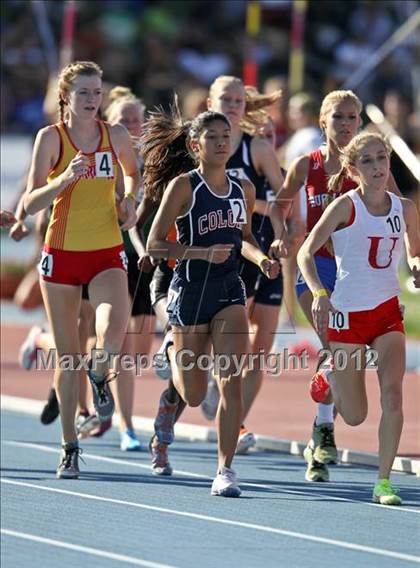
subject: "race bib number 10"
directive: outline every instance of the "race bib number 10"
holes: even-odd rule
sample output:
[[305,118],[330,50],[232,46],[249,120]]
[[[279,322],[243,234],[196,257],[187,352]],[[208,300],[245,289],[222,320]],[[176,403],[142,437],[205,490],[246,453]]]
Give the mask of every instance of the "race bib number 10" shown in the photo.
[[339,331],[342,330],[349,330],[349,312],[329,312],[329,328]]
[[112,152],[96,152],[95,155],[95,177],[102,177],[113,178],[114,176],[112,157]]

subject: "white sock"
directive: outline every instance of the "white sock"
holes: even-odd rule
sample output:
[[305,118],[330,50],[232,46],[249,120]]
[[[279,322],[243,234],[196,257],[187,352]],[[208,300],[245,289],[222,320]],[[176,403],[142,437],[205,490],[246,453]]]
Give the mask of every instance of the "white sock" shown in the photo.
[[317,426],[321,424],[328,423],[333,423],[334,419],[333,415],[334,407],[334,403],[329,404],[317,403],[317,414],[315,422]]

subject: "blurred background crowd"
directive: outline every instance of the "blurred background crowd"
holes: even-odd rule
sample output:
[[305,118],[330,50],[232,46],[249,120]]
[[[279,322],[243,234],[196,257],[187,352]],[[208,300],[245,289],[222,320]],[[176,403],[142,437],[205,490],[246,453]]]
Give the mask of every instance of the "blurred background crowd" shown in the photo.
[[[184,115],[190,118],[203,108],[208,86],[218,75],[227,74],[242,76],[246,46],[246,0],[77,0],[73,59],[94,59],[104,70],[104,79],[111,84],[128,85],[143,99],[148,109],[160,104],[167,105],[172,100],[174,91],[178,93]],[[327,92],[341,87],[357,68],[389,38],[420,6],[415,0],[308,0],[306,8],[304,35],[304,93],[289,93],[288,82],[293,0],[260,0],[261,26],[255,41],[255,56],[258,68],[258,88],[266,93],[281,86],[285,95],[273,113],[277,128],[277,145],[281,147],[299,128],[316,127],[319,102]],[[43,111],[43,102],[49,76],[45,45],[36,13],[36,2],[25,0],[6,0],[1,3],[2,66],[2,133],[32,134],[48,120]],[[376,66],[354,90],[365,103],[374,103],[384,111],[387,118],[416,155],[420,154],[420,119],[418,115],[420,72],[416,64],[420,49],[418,28]],[[61,44],[64,2],[52,0],[42,3],[56,45]],[[413,192],[417,183],[402,165],[397,165],[396,179],[404,192]],[[287,167],[285,152],[279,155]]]

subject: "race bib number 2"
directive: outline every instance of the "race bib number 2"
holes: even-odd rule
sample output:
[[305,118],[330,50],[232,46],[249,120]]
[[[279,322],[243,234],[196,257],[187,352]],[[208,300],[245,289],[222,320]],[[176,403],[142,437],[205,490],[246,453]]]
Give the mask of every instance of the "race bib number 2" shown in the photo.
[[246,224],[247,220],[246,208],[243,199],[229,199],[230,205],[233,215],[233,222],[237,224]]
[[113,178],[114,176],[112,156],[112,153],[108,151],[109,152],[95,152],[95,177],[102,177]]

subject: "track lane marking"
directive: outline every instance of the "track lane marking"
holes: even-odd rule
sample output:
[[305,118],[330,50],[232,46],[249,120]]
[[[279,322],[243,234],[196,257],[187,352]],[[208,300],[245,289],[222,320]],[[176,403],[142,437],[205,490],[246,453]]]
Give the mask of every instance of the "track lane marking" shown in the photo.
[[90,494],[43,486],[41,485],[17,481],[1,478],[1,483],[34,489],[76,497],[89,500],[98,501],[131,507],[170,515],[195,519],[213,523],[249,529],[256,531],[284,536],[317,543],[318,544],[325,544],[354,551],[369,553],[374,555],[397,559],[420,564],[420,557],[383,549],[376,548],[340,540],[323,537],[261,525],[195,513],[155,506],[129,501],[98,496]]

